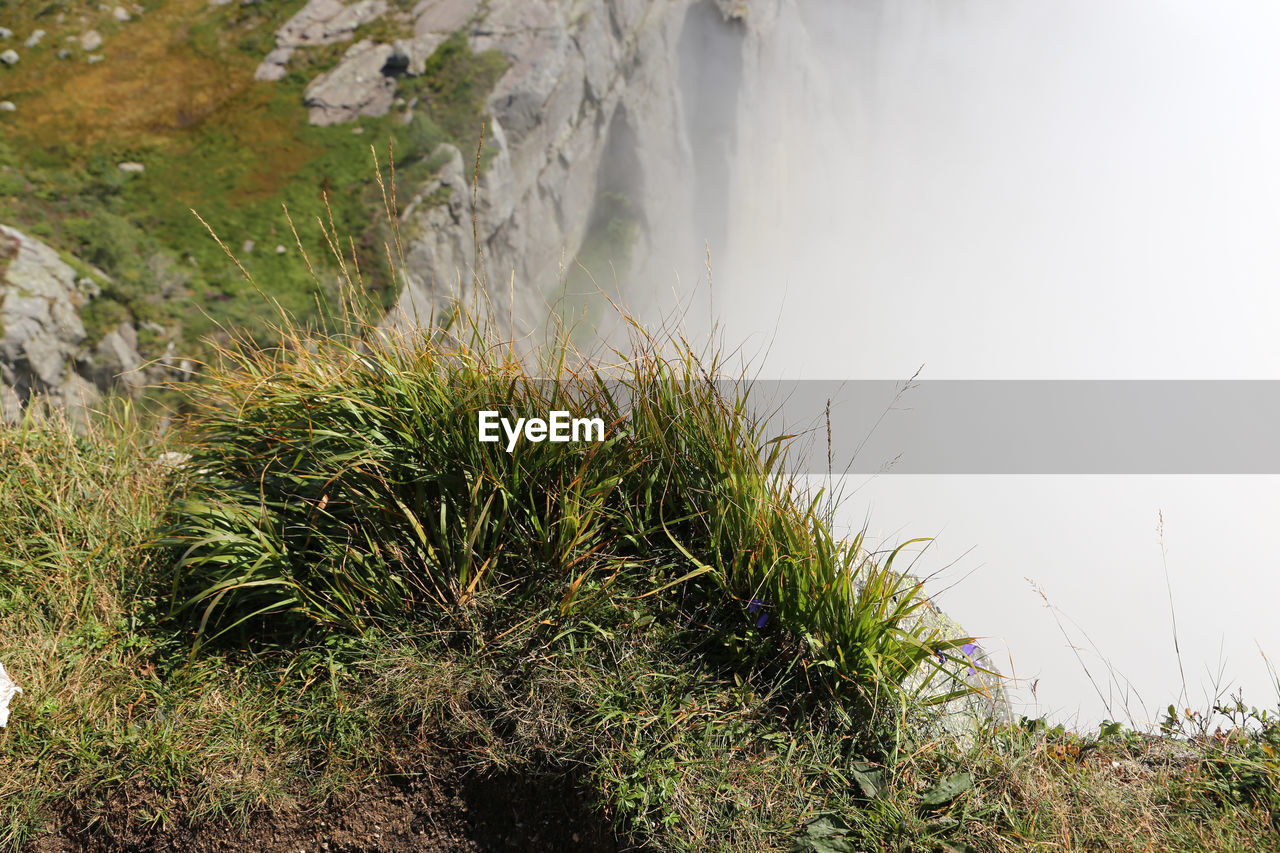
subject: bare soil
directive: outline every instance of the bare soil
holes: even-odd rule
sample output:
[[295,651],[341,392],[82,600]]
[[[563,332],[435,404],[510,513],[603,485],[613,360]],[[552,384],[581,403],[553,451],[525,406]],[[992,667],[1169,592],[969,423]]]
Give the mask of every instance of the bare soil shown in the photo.
[[516,851],[555,853],[654,853],[617,837],[605,813],[568,777],[550,774],[485,776],[460,771],[439,760],[422,772],[381,778],[335,799],[340,801],[256,814],[244,828],[217,821],[193,825],[179,817],[161,828],[147,825],[147,818],[165,805],[155,792],[125,785],[112,794],[109,820],[90,829],[70,809],[59,818],[60,831],[29,843],[26,853],[136,853],[168,851],[191,853],[250,850],[270,853],[380,853],[384,851],[429,851],[437,853],[480,853]]

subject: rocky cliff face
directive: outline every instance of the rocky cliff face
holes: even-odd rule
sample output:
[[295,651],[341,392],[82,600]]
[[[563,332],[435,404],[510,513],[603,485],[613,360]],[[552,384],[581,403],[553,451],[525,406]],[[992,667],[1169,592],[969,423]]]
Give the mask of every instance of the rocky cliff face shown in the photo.
[[135,394],[146,381],[137,349],[136,330],[123,322],[89,346],[80,311],[98,292],[99,286],[92,276],[80,276],[47,245],[12,228],[0,224],[0,420],[9,424],[18,420],[25,409],[38,400],[64,410],[73,421],[82,421],[88,408],[99,399],[101,389],[113,386]]
[[[681,230],[692,163],[680,116],[678,44],[689,0],[598,0],[590,3],[489,3],[482,14],[480,2],[423,4],[419,25],[454,27],[466,20],[473,50],[498,49],[508,58],[509,68],[490,97],[490,137],[497,153],[472,195],[466,157],[455,151],[439,182],[450,198],[446,205],[416,210],[405,224],[410,235],[406,285],[395,313],[400,322],[425,316],[447,296],[479,297],[474,285],[483,278],[484,296],[498,321],[514,322],[516,335],[538,330],[565,270],[582,248],[606,193],[628,199],[636,221],[634,257],[644,257],[650,244],[667,242]],[[479,236],[481,275],[475,270],[475,236]],[[435,11],[451,5],[454,18]]]
[[627,244],[615,260],[620,281],[643,269],[671,280],[671,258],[697,259],[705,249],[700,230],[724,229],[728,168],[738,82],[749,42],[762,37],[754,22],[769,25],[779,0],[546,0],[423,0],[408,11],[398,11],[381,0],[313,0],[276,33],[276,47],[257,70],[259,80],[283,78],[295,51],[305,46],[355,39],[357,25],[382,17],[395,22],[398,38],[354,41],[339,65],[312,81],[306,92],[313,124],[333,124],[387,112],[393,106],[396,77],[416,74],[451,33],[464,32],[473,52],[499,51],[508,65],[488,99],[487,164],[475,181],[475,151],[448,145],[437,155],[446,165],[428,186],[399,188],[413,195],[400,223],[407,241],[404,287],[390,323],[421,326],[450,298],[459,297],[491,310],[491,316],[523,335],[541,328],[566,270],[595,230],[607,226],[605,208],[624,204],[628,219]]

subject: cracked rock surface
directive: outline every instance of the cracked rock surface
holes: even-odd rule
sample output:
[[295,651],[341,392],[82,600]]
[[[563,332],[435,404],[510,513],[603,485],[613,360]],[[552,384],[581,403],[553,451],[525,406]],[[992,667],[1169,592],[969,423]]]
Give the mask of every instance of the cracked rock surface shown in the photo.
[[105,335],[93,353],[85,349],[86,332],[78,310],[92,298],[97,287],[91,278],[77,279],[76,273],[52,248],[14,228],[0,225],[0,420],[11,424],[20,418],[24,410],[36,400],[66,411],[73,422],[82,421],[88,408],[100,398],[100,388],[115,386],[136,392],[143,383],[135,329],[127,323]]

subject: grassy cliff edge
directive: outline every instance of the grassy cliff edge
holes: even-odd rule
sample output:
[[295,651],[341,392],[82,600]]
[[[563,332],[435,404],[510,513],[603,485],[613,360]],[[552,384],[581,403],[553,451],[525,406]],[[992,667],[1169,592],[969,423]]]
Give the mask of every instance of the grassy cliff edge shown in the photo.
[[[1273,850],[1280,794],[1275,717],[1237,707],[1231,731],[1145,735],[1113,726],[1086,737],[1034,721],[980,726],[964,740],[930,732],[929,703],[958,687],[942,663],[924,690],[906,690],[911,674],[955,658],[962,639],[906,627],[921,599],[884,558],[830,536],[822,501],[799,493],[784,473],[785,442],[765,436],[745,405],[748,383],[729,396],[687,347],[666,358],[646,335],[607,369],[571,363],[565,348],[534,372],[479,330],[369,345],[370,333],[319,335],[284,325],[278,350],[226,347],[201,386],[196,414],[161,443],[119,412],[82,437],[50,421],[0,431],[0,658],[25,689],[0,737],[0,844],[12,849],[216,849],[220,843],[289,850],[322,840],[333,849],[585,849],[858,851],[863,850]],[[602,417],[608,437],[600,443],[479,443],[475,429],[482,408],[513,416],[563,410]]]

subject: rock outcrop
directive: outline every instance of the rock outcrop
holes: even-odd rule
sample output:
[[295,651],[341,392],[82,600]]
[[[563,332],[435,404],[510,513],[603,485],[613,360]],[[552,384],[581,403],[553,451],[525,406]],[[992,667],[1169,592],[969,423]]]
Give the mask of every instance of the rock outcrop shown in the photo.
[[[936,668],[931,660],[908,680],[907,687],[930,694],[970,691],[932,709],[924,723],[940,732],[953,737],[967,738],[988,722],[1008,723],[1014,720],[1005,680],[999,668],[981,642],[975,641],[938,658],[942,668]],[[907,629],[918,625],[943,637],[958,638],[968,635],[966,629],[927,599],[908,621]]]
[[112,386],[134,393],[144,384],[135,331],[127,322],[106,334],[91,351],[86,345],[86,333],[79,311],[97,292],[97,286],[91,278],[81,277],[47,245],[11,227],[0,225],[0,420],[11,423],[19,419],[26,408],[38,401],[65,410],[73,422],[82,421],[89,407],[99,399],[101,391]]
[[276,46],[257,68],[255,78],[261,81],[272,81],[282,79],[288,71],[286,67],[294,52],[301,47],[316,46],[352,40],[356,30],[360,25],[377,19],[388,12],[387,0],[359,0],[349,5],[337,0],[311,0],[276,32]]
[[309,122],[315,125],[328,125],[350,121],[360,116],[376,116],[386,114],[390,109],[395,96],[396,87],[393,75],[384,71],[396,50],[392,45],[375,43],[369,40],[363,40],[351,46],[338,66],[312,81],[306,89],[304,102],[309,108]]

